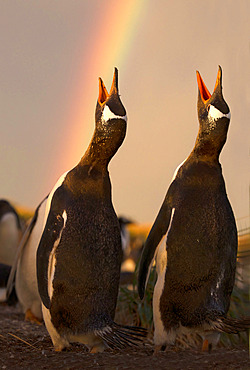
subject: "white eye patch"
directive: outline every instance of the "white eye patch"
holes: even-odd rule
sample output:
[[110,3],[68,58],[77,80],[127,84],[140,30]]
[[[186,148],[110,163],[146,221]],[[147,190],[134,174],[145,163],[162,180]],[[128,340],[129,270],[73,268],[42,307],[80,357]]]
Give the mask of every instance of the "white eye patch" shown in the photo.
[[116,115],[112,112],[108,106],[109,105],[106,105],[103,110],[102,116],[102,120],[104,123],[111,119],[122,119],[126,121],[127,123],[127,116],[126,114],[123,116]]
[[229,119],[231,118],[231,114],[229,110],[229,113],[225,114],[223,113],[212,105],[210,105],[210,107],[208,115],[208,119],[213,121],[217,121],[219,119],[223,117],[225,117]]

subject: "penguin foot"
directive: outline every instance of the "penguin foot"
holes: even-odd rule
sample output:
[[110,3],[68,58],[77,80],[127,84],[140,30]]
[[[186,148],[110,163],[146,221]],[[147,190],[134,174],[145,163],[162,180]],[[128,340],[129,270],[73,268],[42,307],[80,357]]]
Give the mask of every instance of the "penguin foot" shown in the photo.
[[28,322],[34,323],[40,325],[42,325],[42,321],[37,318],[32,312],[30,309],[28,309],[25,314],[25,321],[30,321]]
[[65,349],[69,347],[70,346],[65,347],[67,346],[57,346],[59,347],[54,347],[55,352],[61,352],[67,350]]
[[168,350],[175,351],[173,352],[178,352],[181,350],[174,344],[175,345],[171,344],[166,344],[164,345],[159,345],[155,346],[155,347],[154,351],[153,356],[156,356],[160,352],[164,352]]
[[156,356],[160,353],[158,352],[165,351],[166,347],[167,346],[161,345],[155,345],[154,350],[153,356]]
[[106,348],[106,347],[103,343],[99,343],[101,344],[98,344],[94,346],[93,346],[89,352],[90,353],[94,354],[97,353],[103,352]]
[[207,352],[208,350],[208,341],[206,338],[203,342],[202,347],[202,352]]
[[71,346],[69,342],[65,339],[61,337],[60,338],[60,339],[57,338],[56,342],[53,342],[55,352],[60,352],[65,350],[69,347]]
[[66,351],[67,348],[71,346],[69,345],[67,346],[63,345],[61,346],[57,346],[59,347],[55,346],[54,348],[55,352],[59,352]]
[[208,343],[210,342],[206,339],[203,341],[202,348],[202,352],[206,352],[211,353],[212,349],[212,343]]

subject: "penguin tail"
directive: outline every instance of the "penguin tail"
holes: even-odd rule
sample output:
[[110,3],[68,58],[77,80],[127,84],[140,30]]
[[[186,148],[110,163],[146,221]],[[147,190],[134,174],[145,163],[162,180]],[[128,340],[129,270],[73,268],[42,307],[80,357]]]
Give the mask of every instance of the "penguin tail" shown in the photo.
[[230,334],[236,334],[242,331],[244,331],[250,329],[250,316],[245,317],[238,319],[230,317],[227,317],[221,316],[216,319],[210,322],[211,325],[213,330],[215,330],[219,332],[224,332]]
[[108,325],[101,329],[95,330],[94,334],[102,339],[109,348],[114,349],[123,349],[129,347],[137,346],[138,344],[143,342],[143,338],[147,337],[147,330],[141,327],[129,326],[125,326],[117,324],[113,322],[112,324]]

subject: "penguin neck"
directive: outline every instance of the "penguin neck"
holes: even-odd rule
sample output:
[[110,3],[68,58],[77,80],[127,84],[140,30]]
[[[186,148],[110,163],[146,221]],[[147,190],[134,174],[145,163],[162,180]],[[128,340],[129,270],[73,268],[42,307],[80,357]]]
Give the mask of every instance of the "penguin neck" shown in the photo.
[[103,169],[107,169],[110,159],[105,157],[101,156],[99,151],[97,147],[91,143],[88,148],[87,150],[81,159],[78,165],[81,166],[88,166],[92,168]]
[[87,166],[101,170],[107,169],[108,165],[110,161],[113,156],[111,145],[109,146],[107,141],[104,139],[102,140],[95,132],[91,141],[85,153],[81,159],[79,163],[80,166]]
[[80,196],[88,194],[88,199],[99,199],[111,201],[111,184],[108,169],[108,160],[101,160],[92,153],[91,147],[90,146],[80,161],[68,174],[66,178],[65,184],[74,194],[78,194]]
[[220,153],[226,141],[226,135],[224,138],[218,137],[212,137],[207,133],[200,129],[197,136],[196,140],[195,145],[191,153],[191,155],[201,160],[207,161],[210,162],[218,162],[219,160]]

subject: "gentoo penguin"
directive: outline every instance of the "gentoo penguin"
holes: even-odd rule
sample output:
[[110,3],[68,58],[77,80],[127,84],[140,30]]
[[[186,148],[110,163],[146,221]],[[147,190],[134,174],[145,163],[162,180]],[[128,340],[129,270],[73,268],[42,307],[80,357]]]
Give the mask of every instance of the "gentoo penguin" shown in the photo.
[[124,285],[131,284],[133,280],[136,263],[130,258],[131,247],[130,249],[130,235],[126,225],[128,225],[132,223],[132,221],[127,218],[123,216],[119,216],[118,219],[120,227],[121,237],[121,242],[123,254],[123,258],[121,266],[120,283],[120,285]]
[[125,258],[129,255],[130,251],[130,235],[126,225],[133,223],[132,221],[127,218],[123,216],[119,216],[118,219],[120,228],[121,236],[121,242],[123,254],[124,258]]
[[16,304],[18,300],[16,294],[15,289],[13,289],[12,294],[7,298],[6,289],[7,291],[7,284],[9,276],[11,270],[11,266],[4,264],[0,263],[0,302],[5,302],[9,304],[7,305],[12,305]]
[[[222,95],[222,71],[220,66],[212,96],[208,91],[198,71],[197,73],[198,87],[198,106],[199,130],[195,145],[189,157],[177,168],[160,210],[147,239],[145,243],[140,262],[138,280],[138,291],[141,299],[143,298],[148,273],[158,247],[156,261],[157,279],[153,296],[154,340],[156,353],[162,346],[174,344],[177,335],[184,333],[198,333],[203,339],[203,349],[210,348],[218,342],[221,332],[234,333],[245,328],[250,324],[248,319],[237,320],[227,317],[235,276],[237,248],[237,233],[234,215],[227,196],[219,158],[220,153],[226,141],[227,133],[230,120],[230,110]],[[160,243],[164,235],[166,239],[166,243]]]
[[130,237],[130,233],[127,226],[135,223],[133,221],[123,216],[119,216],[118,219],[120,226],[121,235],[121,239],[123,254],[123,260],[121,266],[120,285],[132,286],[135,278],[135,273],[136,265],[139,259],[140,251],[136,249],[131,248]]
[[12,266],[14,261],[16,252],[21,235],[22,232],[19,217],[15,209],[11,206],[9,202],[1,198],[0,203],[0,262],[7,265]]
[[37,323],[38,325],[42,320],[42,314],[41,299],[38,290],[36,268],[36,254],[39,242],[41,238],[43,230],[43,225],[45,213],[47,196],[43,200],[38,206],[19,244],[15,258],[8,281],[7,288],[7,298],[11,295],[13,288],[15,288],[18,299],[19,302],[25,315],[25,320]]
[[[8,277],[10,273],[11,267],[15,259],[15,256],[20,238],[21,238],[22,230],[20,220],[18,215],[14,207],[7,201],[1,198],[0,203],[0,302],[5,302],[7,298],[6,289]],[[9,298],[9,304],[16,303],[16,296],[14,290],[12,294]]]
[[6,287],[11,268],[9,265],[3,264],[0,263],[0,302],[5,302],[6,300]]
[[39,292],[42,300],[43,317],[48,331],[51,337],[55,350],[59,351],[68,346],[70,342],[80,342],[84,344],[93,352],[103,351],[106,347],[117,348],[122,348],[144,335],[144,330],[139,328],[123,327],[113,322],[119,286],[120,269],[122,254],[120,229],[118,220],[112,204],[111,195],[111,185],[107,166],[125,138],[127,117],[126,112],[118,93],[118,70],[115,69],[111,90],[109,95],[104,85],[103,81],[99,78],[99,95],[97,103],[95,117],[96,123],[93,137],[86,152],[76,167],[69,171],[51,193],[47,201],[45,227],[37,250],[37,276]]

